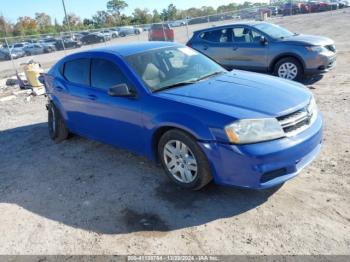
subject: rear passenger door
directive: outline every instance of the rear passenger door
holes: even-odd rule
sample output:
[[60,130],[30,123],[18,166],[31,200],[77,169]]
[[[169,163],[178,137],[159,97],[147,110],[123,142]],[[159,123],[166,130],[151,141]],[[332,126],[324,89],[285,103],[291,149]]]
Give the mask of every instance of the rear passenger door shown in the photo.
[[226,67],[231,67],[232,59],[232,48],[231,35],[232,37],[231,29],[227,28],[223,28],[225,29],[220,29],[207,31],[200,34],[199,37],[201,40],[198,44],[198,41],[193,47],[200,52],[208,56],[214,60],[218,63]]
[[247,26],[236,26],[232,28],[232,65],[236,68],[257,71],[263,71],[267,70],[267,62],[268,46],[260,42],[261,34]]
[[65,110],[67,115],[67,123],[69,128],[72,132],[84,135],[88,134],[91,125],[89,117],[87,113],[87,102],[89,98],[90,82],[90,58],[78,58],[65,62],[63,69],[63,77],[64,75],[63,83],[56,83],[53,91]]

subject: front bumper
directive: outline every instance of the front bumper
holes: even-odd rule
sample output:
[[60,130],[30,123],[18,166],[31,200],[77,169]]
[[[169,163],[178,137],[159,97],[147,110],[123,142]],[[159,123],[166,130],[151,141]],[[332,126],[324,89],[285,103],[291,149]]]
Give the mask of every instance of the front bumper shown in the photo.
[[257,189],[269,188],[283,183],[299,174],[301,170],[311,162],[316,157],[320,150],[322,141],[322,128],[323,122],[320,114],[314,124],[304,131],[293,137],[289,137],[266,142],[246,145],[235,145],[219,143],[209,143],[201,142],[200,145],[207,156],[210,163],[214,180],[217,184],[235,186]]
[[325,73],[335,68],[336,64],[336,55],[334,54],[328,55],[322,54],[318,54],[317,56],[312,59],[308,60],[304,71],[304,73],[308,75],[321,74]]

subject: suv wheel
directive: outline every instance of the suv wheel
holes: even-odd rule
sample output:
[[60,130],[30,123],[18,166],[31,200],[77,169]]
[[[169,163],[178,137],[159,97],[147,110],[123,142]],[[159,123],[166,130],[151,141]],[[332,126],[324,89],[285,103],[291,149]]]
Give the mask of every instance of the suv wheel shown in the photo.
[[274,75],[278,76],[278,77],[287,79],[292,80],[297,80],[297,81],[301,80],[302,74],[303,74],[303,70],[302,66],[298,60],[294,58],[290,57],[289,57],[279,60],[276,64],[274,70]]
[[204,153],[194,139],[186,133],[179,130],[174,129],[165,133],[161,138],[158,145],[158,155],[164,169],[171,180],[182,187],[194,190],[199,190],[210,182],[212,178],[208,161]]

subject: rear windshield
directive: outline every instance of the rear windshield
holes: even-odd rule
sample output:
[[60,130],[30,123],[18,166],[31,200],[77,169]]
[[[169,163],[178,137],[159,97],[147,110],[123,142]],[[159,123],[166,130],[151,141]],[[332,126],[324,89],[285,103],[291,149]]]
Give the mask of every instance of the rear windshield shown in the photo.
[[166,29],[169,29],[169,25],[167,24],[153,24],[151,27],[151,29],[164,29],[162,28]]

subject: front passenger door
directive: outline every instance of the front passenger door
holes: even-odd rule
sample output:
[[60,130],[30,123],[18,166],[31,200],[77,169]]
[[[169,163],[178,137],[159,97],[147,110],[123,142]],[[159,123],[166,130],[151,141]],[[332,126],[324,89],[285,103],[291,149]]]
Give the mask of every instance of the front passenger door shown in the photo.
[[224,67],[231,68],[232,62],[232,54],[231,29],[227,28],[221,29],[211,30],[204,32],[199,36],[202,40],[194,46],[195,49],[211,58]]
[[232,46],[233,44],[232,53],[232,61],[234,68],[256,71],[266,71],[268,67],[267,64],[268,44],[261,43],[261,34],[254,30],[248,27],[244,26],[237,26],[232,28]]
[[144,148],[143,137],[143,132],[140,101],[138,97],[113,97],[108,94],[108,90],[113,86],[120,84],[127,84],[129,88],[135,90],[132,84],[115,62],[111,60],[99,58],[91,58],[91,87],[87,94],[89,98],[86,109],[91,121],[89,133],[91,137],[97,140],[120,147],[126,148],[135,152],[142,153]]

